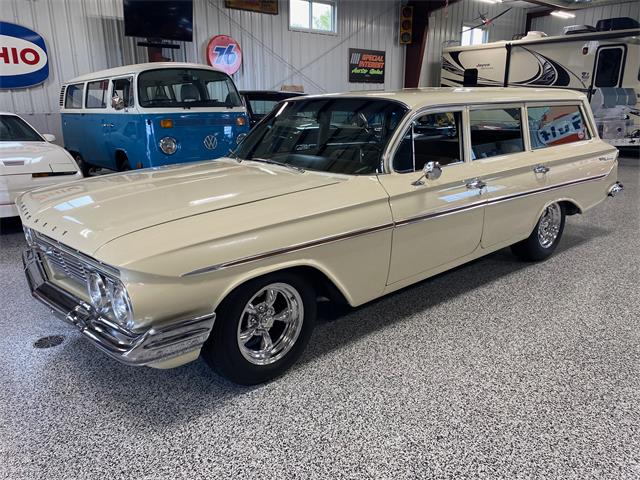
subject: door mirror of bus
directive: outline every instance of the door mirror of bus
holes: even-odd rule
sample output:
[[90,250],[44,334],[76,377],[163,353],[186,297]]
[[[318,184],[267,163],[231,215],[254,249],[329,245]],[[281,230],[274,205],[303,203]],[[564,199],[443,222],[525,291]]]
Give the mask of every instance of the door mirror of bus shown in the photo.
[[125,108],[124,100],[120,97],[117,95],[112,96],[112,100],[111,104],[113,109],[117,110],[121,110]]

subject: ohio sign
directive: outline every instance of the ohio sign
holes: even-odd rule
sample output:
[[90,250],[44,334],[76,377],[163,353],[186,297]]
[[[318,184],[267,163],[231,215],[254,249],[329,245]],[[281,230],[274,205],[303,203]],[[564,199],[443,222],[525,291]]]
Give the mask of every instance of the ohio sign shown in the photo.
[[242,61],[242,51],[239,44],[232,37],[225,35],[217,35],[211,39],[207,46],[206,52],[207,60],[210,65],[223,71],[230,75],[236,73],[240,68]]
[[39,34],[23,26],[0,21],[0,88],[4,89],[28,87],[42,83],[49,76],[49,68],[48,57],[44,40]]

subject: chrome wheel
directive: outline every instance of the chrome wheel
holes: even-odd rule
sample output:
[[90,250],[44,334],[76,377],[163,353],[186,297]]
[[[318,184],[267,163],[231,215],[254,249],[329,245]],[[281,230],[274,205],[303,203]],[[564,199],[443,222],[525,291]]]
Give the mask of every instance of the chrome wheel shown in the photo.
[[241,353],[245,359],[256,365],[265,365],[273,363],[285,356],[294,345],[301,331],[304,317],[304,308],[302,299],[297,290],[287,283],[272,283],[259,290],[246,304],[240,318],[237,331],[237,342]]
[[562,222],[562,213],[560,205],[558,203],[554,203],[548,206],[547,206],[538,224],[538,238],[540,245],[544,248],[548,248],[552,246],[556,240],[559,234]]

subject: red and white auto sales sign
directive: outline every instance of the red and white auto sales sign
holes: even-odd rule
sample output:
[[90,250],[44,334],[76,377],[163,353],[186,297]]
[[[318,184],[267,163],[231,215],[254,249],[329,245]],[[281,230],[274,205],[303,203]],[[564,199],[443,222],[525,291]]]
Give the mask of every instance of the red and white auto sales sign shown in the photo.
[[230,75],[236,73],[240,68],[242,61],[242,51],[239,44],[232,37],[225,35],[217,35],[211,39],[207,46],[206,53],[208,64],[225,72]]
[[49,76],[49,68],[48,57],[44,40],[39,34],[25,27],[7,22],[0,22],[0,89],[28,87],[42,83]]

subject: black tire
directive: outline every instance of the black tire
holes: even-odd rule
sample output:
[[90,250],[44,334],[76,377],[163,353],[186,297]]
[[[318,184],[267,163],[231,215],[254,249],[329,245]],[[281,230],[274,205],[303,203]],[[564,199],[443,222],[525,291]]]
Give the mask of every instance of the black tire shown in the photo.
[[[314,289],[304,278],[289,272],[281,272],[267,275],[250,281],[235,289],[220,305],[216,310],[216,320],[212,331],[202,350],[203,358],[215,372],[233,382],[242,385],[252,385],[266,382],[280,375],[294,364],[303,352],[308,342],[314,327],[317,311],[316,299]],[[247,359],[241,350],[238,337],[239,323],[251,318],[249,314],[244,313],[245,307],[256,294],[266,287],[273,284],[286,285],[294,289],[300,298],[305,313],[299,317],[302,321],[297,338],[282,357],[268,364],[259,365]],[[273,345],[278,344],[279,337]]]
[[[543,213],[530,236],[526,239],[511,246],[512,252],[521,259],[527,261],[540,261],[544,260],[553,254],[562,236],[565,224],[566,214],[564,205],[561,203],[555,203],[548,206]],[[539,233],[541,223],[547,214],[550,208],[555,208],[559,208],[560,216],[559,228],[557,234],[551,243],[547,245],[542,244]]]
[[86,162],[84,160],[80,154],[78,153],[74,153],[73,156],[79,169],[85,178],[86,177],[90,176],[91,171],[93,168],[93,166]]
[[128,171],[132,170],[132,168],[129,161],[127,156],[125,154],[121,154],[117,156],[117,167],[119,172]]

